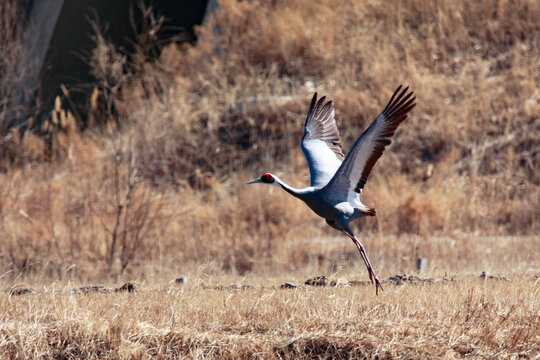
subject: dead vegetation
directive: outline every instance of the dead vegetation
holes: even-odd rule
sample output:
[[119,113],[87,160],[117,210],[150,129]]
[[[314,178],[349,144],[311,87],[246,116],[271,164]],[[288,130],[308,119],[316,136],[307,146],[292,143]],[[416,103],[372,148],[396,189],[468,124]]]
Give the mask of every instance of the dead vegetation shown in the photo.
[[[69,100],[68,88],[39,128],[4,131],[0,144],[0,278],[4,288],[24,290],[50,284],[139,281],[136,294],[56,294],[45,290],[16,298],[1,295],[0,349],[6,356],[132,358],[162,357],[255,358],[363,357],[370,358],[477,358],[534,357],[538,352],[538,283],[513,274],[539,269],[540,147],[540,3],[533,0],[472,2],[409,0],[390,4],[380,1],[223,1],[215,16],[200,30],[197,43],[191,46],[167,45],[158,60],[148,61],[143,43],[137,56],[127,57],[97,33],[95,50],[89,61],[98,80],[89,100],[86,126],[61,105]],[[385,277],[412,272],[419,257],[428,259],[428,269],[439,278],[488,271],[511,282],[472,281],[420,283],[388,290],[376,299],[369,287],[298,287],[288,292],[279,285],[323,273],[330,284],[337,275],[366,281],[356,249],[297,201],[274,189],[242,186],[248,180],[270,170],[298,187],[308,183],[309,174],[299,144],[309,99],[315,91],[333,98],[346,150],[379,111],[400,82],[413,87],[419,103],[373,171],[365,189],[365,204],[377,208],[377,216],[357,223],[375,268]],[[230,276],[273,282],[271,274],[293,274],[274,281],[273,289],[254,287],[230,289]],[[163,284],[185,274],[195,282],[178,289]],[[0,122],[8,118],[5,85],[1,83]],[[148,26],[156,32],[163,21],[155,18]],[[395,282],[413,283],[414,277],[395,277]],[[14,64],[0,63],[0,77]],[[214,284],[205,288],[201,278]]]
[[[346,149],[378,112],[397,84],[405,82],[414,88],[419,104],[375,169],[365,190],[366,203],[377,208],[378,218],[365,220],[359,225],[371,238],[447,236],[466,247],[468,235],[532,235],[538,233],[539,184],[538,169],[540,95],[537,88],[540,80],[540,10],[536,1],[459,3],[411,0],[389,8],[378,2],[247,2],[225,1],[207,25],[199,30],[199,41],[192,47],[167,46],[157,61],[147,62],[142,51],[131,63],[98,32],[90,61],[98,81],[91,97],[88,116],[94,126],[82,130],[76,117],[62,109],[62,99],[58,99],[49,117],[36,131],[11,130],[2,140],[1,225],[6,240],[0,246],[0,263],[14,275],[45,267],[57,276],[68,268],[76,277],[89,278],[134,271],[145,262],[162,261],[217,262],[224,269],[244,273],[269,266],[299,268],[312,260],[311,249],[284,245],[292,239],[334,234],[297,201],[265,189],[243,187],[244,181],[271,169],[298,186],[307,183],[307,168],[298,144],[309,97],[314,90],[333,98]],[[147,27],[157,32],[162,21],[154,19]],[[378,256],[385,256],[375,245],[368,246]]]
[[[84,358],[88,357],[137,359],[182,357],[217,359],[281,358],[294,359],[329,358],[385,358],[390,359],[429,358],[437,359],[450,358],[535,358],[540,351],[537,283],[528,275],[514,275],[512,281],[486,281],[479,278],[461,277],[458,281],[388,286],[380,297],[373,296],[371,286],[311,286],[292,289],[278,289],[272,284],[279,284],[279,279],[255,278],[253,282],[265,282],[265,286],[229,288],[208,287],[198,278],[190,285],[143,284],[134,292],[105,292],[97,290],[83,292],[49,291],[12,297],[6,294],[0,295],[0,349],[6,358],[16,358],[22,354],[33,357]],[[235,280],[229,276],[226,281]],[[211,281],[215,284],[223,280]]]

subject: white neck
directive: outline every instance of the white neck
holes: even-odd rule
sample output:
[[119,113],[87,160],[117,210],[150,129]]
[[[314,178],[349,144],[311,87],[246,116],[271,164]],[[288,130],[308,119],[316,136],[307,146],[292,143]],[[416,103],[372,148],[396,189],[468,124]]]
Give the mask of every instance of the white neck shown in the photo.
[[291,186],[287,184],[277,177],[273,176],[274,179],[276,184],[277,185],[281,187],[287,192],[292,195],[302,200],[304,200],[305,195],[311,192],[312,192],[312,188],[310,187],[302,189],[298,189]]

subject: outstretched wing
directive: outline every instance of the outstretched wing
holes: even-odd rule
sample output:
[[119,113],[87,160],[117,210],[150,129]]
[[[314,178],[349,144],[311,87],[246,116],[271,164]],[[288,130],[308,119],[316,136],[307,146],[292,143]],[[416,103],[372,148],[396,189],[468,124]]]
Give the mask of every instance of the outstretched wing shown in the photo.
[[321,97],[317,102],[317,93],[315,93],[310,106],[304,128],[304,135],[301,144],[302,149],[307,159],[311,177],[311,186],[323,186],[327,184],[339,168],[344,157],[341,146],[341,139],[334,118],[335,112],[331,101],[324,104],[326,97]]
[[338,201],[350,201],[357,197],[361,192],[373,167],[377,160],[381,157],[386,146],[392,143],[390,139],[401,122],[407,118],[407,114],[415,105],[415,98],[412,91],[408,91],[408,87],[402,90],[401,84],[395,92],[387,105],[383,111],[354,143],[351,150],[327,186],[328,193],[331,198]]

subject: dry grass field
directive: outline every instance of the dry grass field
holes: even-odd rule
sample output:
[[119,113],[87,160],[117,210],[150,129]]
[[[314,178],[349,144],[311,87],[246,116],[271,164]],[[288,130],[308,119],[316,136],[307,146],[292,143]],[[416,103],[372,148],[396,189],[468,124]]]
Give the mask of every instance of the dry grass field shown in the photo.
[[[481,279],[469,276],[436,279],[432,282],[384,283],[385,292],[377,298],[371,285],[349,284],[339,278],[335,286],[302,286],[295,288],[280,288],[280,284],[291,279],[270,276],[239,279],[230,275],[213,279],[199,278],[186,284],[174,284],[145,282],[134,292],[76,291],[70,286],[47,285],[30,294],[16,296],[0,295],[0,350],[5,358],[99,358],[103,359],[192,358],[227,359],[274,358],[300,359],[305,358],[432,359],[476,358],[489,359],[537,359],[540,353],[540,280],[529,272],[512,274],[510,278]],[[245,286],[230,286],[238,279]]]
[[[95,33],[96,47],[88,59],[97,82],[88,89],[88,103],[76,113],[64,110],[71,100],[68,88],[45,115],[29,117],[29,128],[4,130],[0,138],[0,358],[348,358],[393,359],[434,358],[540,359],[540,4],[537,0],[435,1],[420,0],[256,1],[222,0],[220,9],[199,31],[196,45],[165,45],[157,59],[149,59],[160,22],[151,22],[131,57],[107,42],[107,34]],[[362,195],[366,205],[377,208],[377,216],[354,224],[386,289],[377,297],[355,247],[345,236],[333,231],[304,205],[278,189],[243,184],[269,170],[297,188],[309,183],[309,173],[299,145],[308,104],[314,91],[333,99],[345,151],[382,109],[396,87],[402,83],[412,87],[418,103],[373,170]],[[0,49],[10,56],[0,59],[0,122],[10,120],[10,90],[2,80],[21,60],[19,35],[5,30],[0,38]],[[0,7],[0,29],[13,29],[18,13]],[[299,284],[320,274],[330,278],[327,286],[280,287],[285,283]],[[415,274],[417,257],[428,259],[426,272],[397,281],[396,274]],[[135,292],[114,292],[115,287],[133,281]],[[108,286],[80,291],[91,284]],[[187,283],[174,283],[177,277],[187,277]]]

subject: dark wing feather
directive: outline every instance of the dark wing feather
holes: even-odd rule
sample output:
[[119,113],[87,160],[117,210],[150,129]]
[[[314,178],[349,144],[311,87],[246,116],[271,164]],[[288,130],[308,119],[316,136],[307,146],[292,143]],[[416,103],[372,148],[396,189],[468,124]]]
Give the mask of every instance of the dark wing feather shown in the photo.
[[386,146],[392,143],[390,139],[401,122],[407,118],[407,114],[415,105],[415,98],[412,91],[408,92],[408,86],[404,90],[400,84],[383,111],[355,142],[351,150],[334,176],[328,185],[329,189],[333,187],[337,192],[332,196],[347,199],[348,191],[354,189],[355,193],[360,193],[363,188],[372,169],[376,162],[382,155]]
[[303,140],[316,139],[324,141],[328,147],[332,150],[341,162],[344,158],[344,155],[342,151],[341,138],[334,118],[335,114],[332,101],[329,101],[325,104],[324,104],[326,97],[324,96],[317,101],[317,93],[315,93],[312,100],[305,123]]

